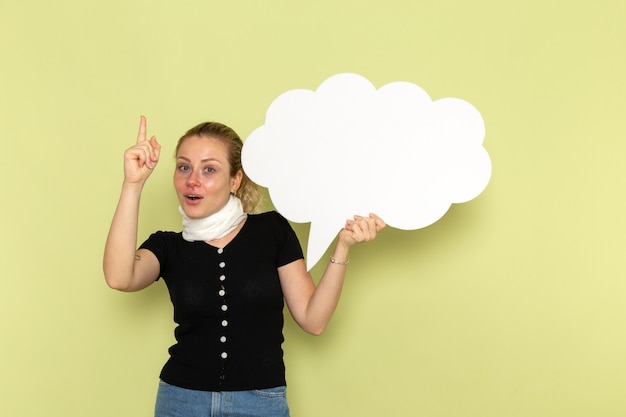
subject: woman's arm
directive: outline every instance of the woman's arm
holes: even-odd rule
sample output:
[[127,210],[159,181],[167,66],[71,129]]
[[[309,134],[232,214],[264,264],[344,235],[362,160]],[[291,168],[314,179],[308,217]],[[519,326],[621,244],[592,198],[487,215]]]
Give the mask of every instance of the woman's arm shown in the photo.
[[371,213],[369,217],[355,216],[354,220],[348,221],[345,228],[340,232],[338,241],[332,258],[336,262],[329,262],[316,288],[312,277],[306,269],[305,261],[301,259],[280,267],[278,271],[284,296],[288,307],[294,319],[303,330],[314,335],[321,334],[330,320],[338,303],[343,286],[350,247],[358,243],[374,239],[379,231],[385,227],[383,220]]
[[154,135],[150,140],[146,140],[146,120],[142,115],[136,145],[127,150],[124,155],[124,180],[120,197],[111,225],[105,246],[103,264],[103,268],[106,282],[112,288],[124,291],[136,291],[146,287],[158,278],[159,270],[159,264],[155,255],[146,250],[135,250],[137,242],[138,216],[141,193],[145,182],[152,172],[159,159],[160,147]]

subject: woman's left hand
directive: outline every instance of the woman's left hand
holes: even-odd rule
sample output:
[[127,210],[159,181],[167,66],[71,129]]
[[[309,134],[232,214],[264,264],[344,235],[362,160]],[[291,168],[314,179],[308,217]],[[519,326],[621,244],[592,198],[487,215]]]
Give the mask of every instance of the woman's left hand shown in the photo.
[[370,213],[368,217],[358,216],[354,216],[354,220],[348,220],[345,226],[341,231],[339,235],[339,242],[349,247],[362,242],[366,242],[374,239],[381,230],[386,226],[384,221],[377,215]]

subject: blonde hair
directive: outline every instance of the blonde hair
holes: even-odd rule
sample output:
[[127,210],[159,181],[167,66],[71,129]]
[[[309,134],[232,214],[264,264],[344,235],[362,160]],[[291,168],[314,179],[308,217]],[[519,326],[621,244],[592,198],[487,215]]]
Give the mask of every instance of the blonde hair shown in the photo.
[[261,196],[257,184],[251,181],[243,169],[241,161],[241,151],[243,146],[243,142],[236,132],[231,128],[223,124],[216,122],[204,122],[188,130],[178,141],[176,148],[176,155],[182,143],[187,139],[194,136],[213,138],[219,140],[226,146],[228,154],[228,160],[230,167],[230,176],[234,177],[240,170],[243,174],[240,186],[234,194],[241,199],[244,212],[249,213],[257,213],[261,204]]

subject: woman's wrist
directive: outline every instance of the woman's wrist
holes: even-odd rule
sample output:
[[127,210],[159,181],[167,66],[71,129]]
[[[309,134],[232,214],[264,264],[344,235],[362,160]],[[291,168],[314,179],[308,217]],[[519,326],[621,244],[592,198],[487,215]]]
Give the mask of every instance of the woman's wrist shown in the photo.
[[122,186],[122,191],[126,191],[136,193],[141,193],[145,184],[145,181],[136,182],[132,182],[125,180],[124,179]]
[[347,265],[349,261],[349,247],[339,242],[330,258],[330,262],[334,264],[343,265]]
[[330,258],[330,262],[334,264],[341,265],[346,265],[349,263],[349,259],[347,258],[346,257],[345,261],[340,261],[331,256]]

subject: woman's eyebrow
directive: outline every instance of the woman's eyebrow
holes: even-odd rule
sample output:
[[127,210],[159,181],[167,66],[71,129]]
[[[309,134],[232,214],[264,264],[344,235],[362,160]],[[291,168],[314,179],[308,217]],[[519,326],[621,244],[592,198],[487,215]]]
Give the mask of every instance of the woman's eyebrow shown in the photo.
[[[208,157],[210,158],[205,158],[200,161],[202,163],[213,161],[220,163],[222,162],[218,159],[213,157]],[[181,159],[188,162],[190,162],[192,161],[188,158],[184,156],[178,156],[177,159]]]

